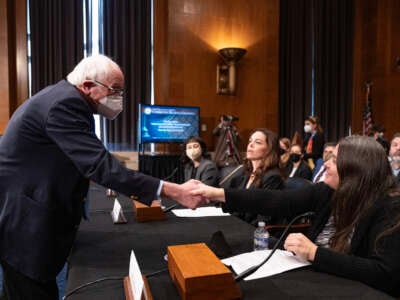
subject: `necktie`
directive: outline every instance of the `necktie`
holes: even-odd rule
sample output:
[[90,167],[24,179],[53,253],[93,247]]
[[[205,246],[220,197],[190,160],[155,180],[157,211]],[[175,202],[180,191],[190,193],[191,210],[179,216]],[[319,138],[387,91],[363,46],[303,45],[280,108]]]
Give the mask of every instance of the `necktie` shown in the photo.
[[314,183],[318,183],[321,178],[323,175],[325,171],[325,167],[323,165],[321,168],[314,179],[313,183],[314,181]]

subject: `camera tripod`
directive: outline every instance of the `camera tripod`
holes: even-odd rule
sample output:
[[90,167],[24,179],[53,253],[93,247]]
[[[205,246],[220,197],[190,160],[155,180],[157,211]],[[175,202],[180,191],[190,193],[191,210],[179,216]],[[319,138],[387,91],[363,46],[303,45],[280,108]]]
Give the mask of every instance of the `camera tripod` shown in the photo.
[[241,156],[236,144],[237,137],[237,133],[233,129],[230,124],[222,128],[219,129],[224,131],[220,136],[216,149],[216,153],[215,160],[217,162],[218,166],[222,167],[232,165],[236,165],[241,163]]

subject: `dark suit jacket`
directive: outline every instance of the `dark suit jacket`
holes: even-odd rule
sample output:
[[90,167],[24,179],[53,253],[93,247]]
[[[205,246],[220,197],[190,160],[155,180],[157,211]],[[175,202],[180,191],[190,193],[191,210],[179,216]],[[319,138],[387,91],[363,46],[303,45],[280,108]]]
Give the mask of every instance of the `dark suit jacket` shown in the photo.
[[315,165],[317,159],[322,157],[324,144],[325,144],[325,139],[323,133],[316,132],[314,136],[313,137],[311,133],[306,134],[304,141],[304,152],[306,151],[308,142],[311,137],[313,142],[312,147],[312,152],[310,153],[304,153],[304,157],[303,158],[306,162],[309,158],[313,159]]
[[[360,281],[373,287],[384,291],[398,298],[400,294],[400,231],[398,230],[388,235],[384,236],[375,244],[376,238],[393,223],[400,213],[400,197],[382,196],[356,226],[351,241],[349,254],[335,252],[329,249],[318,247],[312,267],[317,270]],[[314,210],[315,215],[307,235],[310,240],[314,241],[323,229],[331,213],[331,205],[333,190],[323,183],[318,183],[299,190],[276,191],[272,190],[256,190],[252,191],[225,189],[226,202],[222,206],[225,211],[244,211],[255,212],[277,216],[292,216]]]
[[[312,172],[310,168],[307,163],[306,163],[302,160],[299,166],[295,172],[293,176],[294,177],[298,177],[303,178],[309,180],[311,180],[312,174]],[[293,167],[293,163],[291,162],[289,162],[286,167],[286,173],[288,177],[292,171]]]
[[105,149],[102,143],[93,132],[94,122],[92,109],[74,86],[63,80],[55,85],[47,87],[21,105],[14,113],[0,142],[0,257],[16,270],[31,278],[42,281],[54,279],[63,266],[72,246],[81,219],[83,198],[87,195],[89,179],[125,194],[138,196],[141,201],[148,204],[156,197],[159,180],[125,168]]
[[[199,166],[197,167],[196,174],[194,179],[198,180],[208,185],[215,186],[216,186],[218,177],[218,170],[215,163],[212,161],[208,159],[202,157]],[[185,182],[191,179],[191,176],[194,169],[194,165],[191,161],[185,165],[184,172],[184,178]]]

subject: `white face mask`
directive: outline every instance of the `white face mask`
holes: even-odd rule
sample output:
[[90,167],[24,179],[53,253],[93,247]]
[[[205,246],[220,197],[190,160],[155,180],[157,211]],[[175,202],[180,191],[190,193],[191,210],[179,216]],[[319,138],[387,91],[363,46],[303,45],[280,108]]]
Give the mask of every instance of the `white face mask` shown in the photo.
[[195,148],[189,149],[186,150],[186,154],[191,160],[195,160],[199,158],[201,156],[202,152],[200,146],[199,148]]
[[313,130],[312,129],[310,125],[305,125],[304,127],[304,131],[307,133],[309,133]]
[[97,113],[105,117],[110,120],[112,120],[116,118],[123,109],[123,97],[121,96],[107,96],[99,100],[99,103],[97,109]]

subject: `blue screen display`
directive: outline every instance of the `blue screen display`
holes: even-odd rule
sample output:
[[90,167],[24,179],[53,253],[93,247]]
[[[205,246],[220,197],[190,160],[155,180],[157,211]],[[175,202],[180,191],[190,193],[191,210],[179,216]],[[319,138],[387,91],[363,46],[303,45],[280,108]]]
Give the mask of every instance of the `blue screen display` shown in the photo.
[[170,106],[146,105],[141,104],[139,107],[139,143],[166,142],[182,142],[190,136],[199,136],[199,107]]

